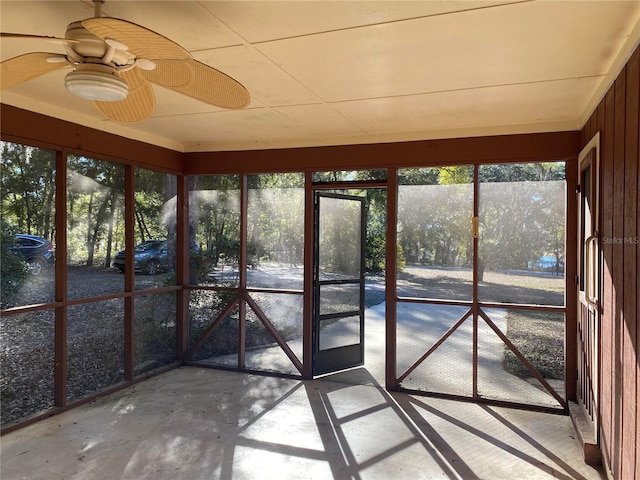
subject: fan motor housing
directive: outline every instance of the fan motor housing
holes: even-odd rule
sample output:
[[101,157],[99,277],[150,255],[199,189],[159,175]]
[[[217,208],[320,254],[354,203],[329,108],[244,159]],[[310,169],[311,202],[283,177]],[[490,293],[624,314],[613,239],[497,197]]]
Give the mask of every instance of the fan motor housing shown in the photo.
[[[65,38],[79,41],[79,43],[65,44],[65,47],[70,58],[70,60],[79,62],[86,60],[99,61],[104,58],[109,48],[106,41],[94,35],[82,26],[82,22],[73,22],[67,26]],[[117,48],[113,50],[113,55],[107,63],[116,66],[123,66],[128,64],[130,60],[130,54],[126,50]]]
[[114,68],[105,65],[95,64],[83,64],[77,66],[75,70],[67,74],[65,78],[65,87],[71,93],[82,98],[99,101],[117,101],[124,100],[128,94],[128,85]]

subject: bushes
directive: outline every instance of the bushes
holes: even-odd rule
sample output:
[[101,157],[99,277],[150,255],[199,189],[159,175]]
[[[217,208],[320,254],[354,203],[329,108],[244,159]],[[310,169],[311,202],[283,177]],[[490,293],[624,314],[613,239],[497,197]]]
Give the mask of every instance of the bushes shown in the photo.
[[190,284],[197,284],[202,282],[206,282],[209,273],[213,267],[214,261],[206,252],[198,250],[191,250],[189,256],[189,262]]
[[[237,296],[236,292],[228,291],[192,290],[190,296],[190,347],[200,340],[204,334],[222,311]],[[192,359],[199,360],[228,355],[237,354],[239,345],[239,318],[237,305],[211,334],[208,339],[195,353]],[[245,345],[247,349],[275,344],[274,339],[251,309],[247,306],[247,313],[244,325],[245,329]],[[285,340],[301,335],[293,327],[278,327],[279,332]]]
[[17,294],[26,281],[28,274],[27,268],[21,257],[16,253],[10,250],[9,247],[15,245],[15,229],[3,220],[0,223],[0,301],[3,307],[11,303],[11,299],[13,295]]

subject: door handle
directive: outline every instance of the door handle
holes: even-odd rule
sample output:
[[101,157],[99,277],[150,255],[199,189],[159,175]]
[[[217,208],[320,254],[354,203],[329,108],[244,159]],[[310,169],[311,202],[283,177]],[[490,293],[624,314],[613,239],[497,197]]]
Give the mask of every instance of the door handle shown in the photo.
[[588,304],[597,309],[598,307],[597,287],[598,277],[597,259],[598,237],[596,233],[587,238],[585,242],[585,298]]

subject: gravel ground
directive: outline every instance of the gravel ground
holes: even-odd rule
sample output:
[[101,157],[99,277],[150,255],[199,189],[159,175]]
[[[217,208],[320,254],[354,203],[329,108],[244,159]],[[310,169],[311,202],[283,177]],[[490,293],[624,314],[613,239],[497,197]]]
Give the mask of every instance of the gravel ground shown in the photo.
[[[54,334],[55,316],[53,309],[14,315],[0,318],[0,412],[2,427],[53,406]],[[68,310],[67,342],[68,356],[68,401],[78,399],[124,380],[124,366],[123,299],[111,299],[105,301],[72,306]],[[136,346],[136,369],[140,373],[172,361],[175,357],[175,293],[138,297],[136,304]],[[68,271],[68,298],[76,298],[122,292],[124,276],[116,270],[75,267]],[[13,302],[19,306],[54,301],[54,278],[51,271],[41,276],[33,278]],[[149,288],[163,282],[163,275],[152,277],[136,275],[137,288]]]

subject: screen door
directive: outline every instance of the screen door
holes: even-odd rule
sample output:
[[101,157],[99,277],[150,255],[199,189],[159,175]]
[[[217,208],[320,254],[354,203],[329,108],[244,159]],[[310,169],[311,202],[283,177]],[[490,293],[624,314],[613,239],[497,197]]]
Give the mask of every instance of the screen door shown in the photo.
[[361,197],[330,193],[316,192],[315,197],[314,288],[314,375],[322,374],[364,364],[364,258],[365,226],[365,198]]

